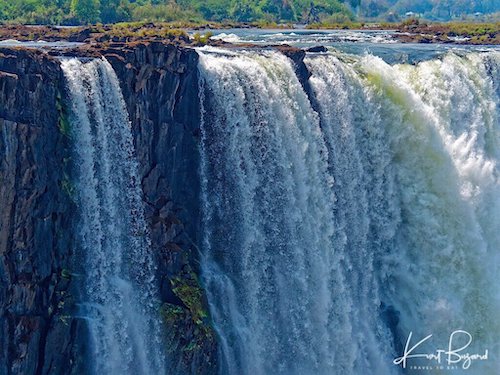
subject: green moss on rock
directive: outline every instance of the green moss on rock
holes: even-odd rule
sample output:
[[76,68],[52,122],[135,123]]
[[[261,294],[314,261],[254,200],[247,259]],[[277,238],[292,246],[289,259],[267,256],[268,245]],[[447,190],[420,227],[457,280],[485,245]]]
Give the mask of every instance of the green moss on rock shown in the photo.
[[172,290],[182,301],[189,310],[193,319],[196,324],[201,324],[204,319],[208,317],[208,314],[204,306],[203,295],[203,291],[194,272],[189,271],[181,276],[175,277],[171,279]]
[[166,324],[172,325],[178,322],[183,317],[185,313],[183,307],[168,303],[164,303],[161,308],[161,314]]
[[56,107],[58,111],[59,115],[59,122],[58,124],[60,132],[64,135],[68,137],[70,137],[70,123],[68,118],[67,111],[63,102],[62,96],[60,92],[58,92],[56,98]]
[[[192,367],[193,363],[206,363],[208,353],[212,353],[216,345],[216,337],[214,329],[211,325],[207,308],[207,304],[204,298],[203,290],[196,275],[187,265],[181,273],[170,279],[173,293],[183,302],[180,304],[164,303],[161,307],[160,312],[166,327],[165,331],[167,350],[174,356],[180,359],[184,368],[188,369]],[[194,373],[201,373],[201,367],[200,369]]]
[[76,189],[69,177],[66,173],[64,173],[63,178],[61,182],[61,188],[66,195],[72,200],[74,200],[76,193]]
[[194,357],[204,352],[204,348],[209,348],[213,346],[215,342],[215,334],[210,324],[202,322],[194,324],[194,320],[189,309],[176,305],[168,303],[164,303],[160,310],[164,322],[167,327],[166,333],[167,337],[167,348],[170,353],[182,353],[182,359],[188,365]]
[[71,276],[71,272],[67,269],[63,268],[61,271],[61,277],[64,279],[70,280],[72,275]]

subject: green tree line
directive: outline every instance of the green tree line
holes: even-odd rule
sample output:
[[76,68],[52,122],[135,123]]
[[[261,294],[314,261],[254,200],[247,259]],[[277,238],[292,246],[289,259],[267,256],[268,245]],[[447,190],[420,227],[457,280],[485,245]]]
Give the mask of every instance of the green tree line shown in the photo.
[[363,0],[360,10],[360,16],[370,18],[382,18],[391,15],[399,16],[404,15],[408,12],[414,13],[427,19],[445,20],[456,19],[467,15],[482,14],[490,14],[500,12],[500,0],[404,0]]
[[343,22],[354,19],[354,15],[360,4],[360,0],[197,0],[0,0],[0,22],[11,22],[37,24],[75,25],[101,22],[106,23],[113,23],[127,21],[172,21],[195,22],[213,21],[220,22],[228,21],[245,22],[302,22],[306,23],[317,22]]

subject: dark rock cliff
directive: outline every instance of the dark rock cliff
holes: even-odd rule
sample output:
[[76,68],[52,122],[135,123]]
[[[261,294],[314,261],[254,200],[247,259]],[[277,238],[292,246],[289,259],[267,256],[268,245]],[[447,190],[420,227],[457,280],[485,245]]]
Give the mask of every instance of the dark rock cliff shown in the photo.
[[[56,52],[4,48],[0,50],[0,374],[85,374],[86,333],[84,321],[75,317],[77,285],[72,279],[74,204],[72,200],[71,165],[71,140],[66,110],[65,85]],[[199,194],[200,190],[199,165],[200,108],[198,86],[198,55],[193,49],[159,42],[135,42],[104,47],[88,46],[62,53],[68,55],[106,57],[117,73],[130,116],[144,199],[154,253],[157,257],[162,303],[161,314],[166,324],[165,353],[171,358],[169,374],[215,374],[218,368],[216,335],[210,324],[206,298],[199,277]],[[281,52],[291,58],[301,82],[307,90],[309,74],[303,63],[304,52],[293,48],[280,48]]]
[[[84,372],[85,337],[83,323],[74,317],[71,276],[73,204],[71,198],[71,140],[67,135],[64,98],[64,79],[57,59],[43,52],[18,49],[1,49],[0,54],[0,364],[0,374],[63,374]],[[132,122],[146,209],[154,250],[158,257],[163,305],[160,312],[166,323],[166,352],[172,359],[170,373],[189,374],[215,374],[217,348],[214,333],[210,325],[205,297],[198,276],[198,260],[199,191],[197,139],[199,135],[199,117],[197,58],[195,51],[168,44],[144,43],[115,48],[84,50],[73,53],[80,55],[106,56],[117,72]]]
[[214,332],[210,325],[207,305],[199,278],[198,250],[199,239],[199,153],[198,148],[200,117],[198,85],[197,53],[192,49],[154,42],[107,49],[100,51],[113,66],[119,78],[132,123],[136,151],[140,166],[140,173],[146,206],[146,216],[150,224],[153,249],[159,257],[159,278],[161,282],[161,292],[164,303],[161,313],[167,325],[167,350],[174,359],[170,373],[187,374],[211,374],[216,372],[216,361],[217,349]]
[[40,52],[34,51],[0,49],[0,296],[0,374],[60,374],[69,368],[75,328],[71,321],[64,319],[64,305],[68,295],[68,279],[65,272],[71,252],[71,201],[65,191],[67,179],[64,162],[68,157],[68,140],[59,127],[61,93],[63,89],[62,75],[57,61]]

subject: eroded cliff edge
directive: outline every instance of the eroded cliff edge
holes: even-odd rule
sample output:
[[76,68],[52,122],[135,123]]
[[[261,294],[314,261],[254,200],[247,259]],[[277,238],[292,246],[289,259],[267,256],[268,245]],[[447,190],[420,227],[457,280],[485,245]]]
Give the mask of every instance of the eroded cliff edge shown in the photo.
[[[84,321],[78,317],[77,302],[78,275],[74,273],[74,229],[77,207],[73,201],[71,124],[68,118],[65,81],[59,65],[59,55],[99,58],[103,56],[112,64],[118,76],[130,117],[152,245],[157,258],[162,304],[158,311],[166,325],[165,351],[171,359],[170,374],[217,374],[217,339],[210,322],[206,298],[199,277],[200,190],[199,165],[200,109],[198,83],[198,56],[195,50],[180,44],[156,42],[117,43],[111,46],[85,46],[78,49],[54,52],[22,49],[0,48],[0,362],[0,374],[81,374],[86,372],[86,342]],[[306,90],[309,74],[302,61],[305,52],[292,48],[280,51],[290,57]]]

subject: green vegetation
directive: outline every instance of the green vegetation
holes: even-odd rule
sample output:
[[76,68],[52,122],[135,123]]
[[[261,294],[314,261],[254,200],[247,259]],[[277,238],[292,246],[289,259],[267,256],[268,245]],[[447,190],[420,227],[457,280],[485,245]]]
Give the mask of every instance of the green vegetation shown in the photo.
[[59,92],[58,91],[56,98],[56,108],[58,112],[59,116],[59,122],[58,124],[60,132],[64,135],[68,137],[70,137],[70,126],[66,109],[63,102],[61,93]]
[[208,32],[204,34],[196,33],[193,35],[193,39],[196,44],[201,45],[205,45],[209,42],[210,38],[213,34],[214,33]]
[[488,34],[492,35],[500,33],[500,23],[487,23],[489,24],[481,23],[468,23],[452,22],[446,24],[448,31],[448,35],[461,35],[480,36]]
[[[196,275],[189,266],[186,266],[183,272],[170,280],[173,292],[182,302],[182,306],[170,303],[163,303],[160,309],[160,313],[167,328],[165,331],[167,348],[170,353],[179,353],[185,366],[190,367],[194,357],[201,355],[204,351],[209,350],[213,347],[215,340],[215,333],[210,323],[202,289]],[[186,327],[193,327],[187,330]]]
[[179,306],[168,303],[164,303],[161,308],[161,314],[165,322],[166,323],[170,325],[176,324],[180,319],[184,316],[185,312],[183,308]]
[[133,23],[118,23],[105,28],[98,28],[95,30],[91,30],[100,33],[104,33],[111,37],[115,36],[120,38],[129,37],[159,37],[169,39],[174,39],[179,38],[187,40],[189,38],[186,31],[176,28],[171,27],[180,27],[170,24],[159,24],[154,27],[149,27],[152,25],[146,25],[141,22],[135,22]]
[[179,306],[168,303],[164,303],[160,310],[164,322],[166,326],[166,344],[167,349],[170,353],[174,353],[178,352],[182,353],[182,359],[187,365],[191,364],[193,357],[202,352],[204,347],[209,348],[214,345],[215,339],[215,333],[212,327],[207,323],[195,324],[194,328],[186,335],[186,326],[192,325],[192,318],[189,310]]
[[61,183],[61,188],[64,193],[72,200],[75,198],[76,192],[75,186],[74,186],[69,177],[65,172],[62,180]]
[[35,24],[50,24],[73,25],[138,21],[172,22],[177,21],[186,23],[221,22],[250,22],[273,23],[302,22],[306,23],[319,22],[341,22],[354,19],[353,11],[361,4],[358,0],[198,0],[0,0],[0,22]]
[[[50,41],[65,40],[91,40],[102,43],[162,40],[167,39],[175,43],[184,43],[202,46],[210,43],[210,34],[195,33],[191,39],[183,29],[191,28],[199,30],[250,26],[264,28],[293,28],[295,24],[304,24],[306,28],[319,29],[392,29],[401,31],[397,39],[403,42],[435,43],[500,44],[500,13],[462,13],[481,9],[485,12],[493,12],[500,8],[500,0],[495,8],[474,0],[467,7],[462,0],[447,0],[454,10],[448,15],[457,21],[441,23],[432,20],[440,18],[443,0],[426,0],[417,6],[401,0],[214,0],[0,0],[0,23],[7,24],[0,28],[0,39],[16,39],[24,41],[42,39]],[[70,127],[64,107],[59,96],[57,106],[60,115],[59,126],[61,133],[70,138]],[[54,28],[43,24],[84,25],[93,24],[79,28]],[[40,26],[24,26],[17,23],[40,24]],[[410,8],[409,14],[403,13]],[[433,6],[425,8],[425,4]]]
[[73,310],[75,305],[74,296],[70,293],[66,291],[62,290],[63,291],[56,291],[56,300],[58,301],[56,306],[52,305],[48,311],[50,315],[54,314],[58,319],[61,323],[67,326],[69,325],[73,317]]
[[69,121],[66,115],[61,110],[61,114],[59,118],[59,129],[62,134],[68,137],[70,137],[70,128]]
[[64,279],[70,280],[72,276],[71,272],[67,269],[63,268],[61,271],[61,277]]
[[98,19],[100,11],[99,8],[99,4],[98,0],[72,0],[70,8],[72,14],[76,15],[76,18],[83,22],[87,23],[91,23]]
[[179,22],[183,24],[201,24],[209,22],[229,23],[234,22],[252,23],[264,26],[271,26],[286,23],[327,24],[345,23],[355,20],[355,13],[359,19],[392,22],[400,22],[409,15],[430,20],[469,20],[487,22],[494,22],[500,20],[500,1],[469,0],[289,0],[105,0],[0,0],[0,22],[32,24],[76,25],[141,21],[152,22]]
[[208,317],[208,314],[204,307],[203,296],[203,292],[196,276],[191,270],[188,273],[171,279],[172,290],[182,301],[189,310],[193,320],[197,324],[201,324],[203,320]]
[[407,17],[407,13],[411,13],[411,16],[432,20],[439,20],[443,21],[454,20],[468,20],[492,22],[500,19],[500,1],[492,0],[419,0],[362,0],[359,12],[360,16],[365,19],[370,19],[383,20],[391,22],[397,22]]

